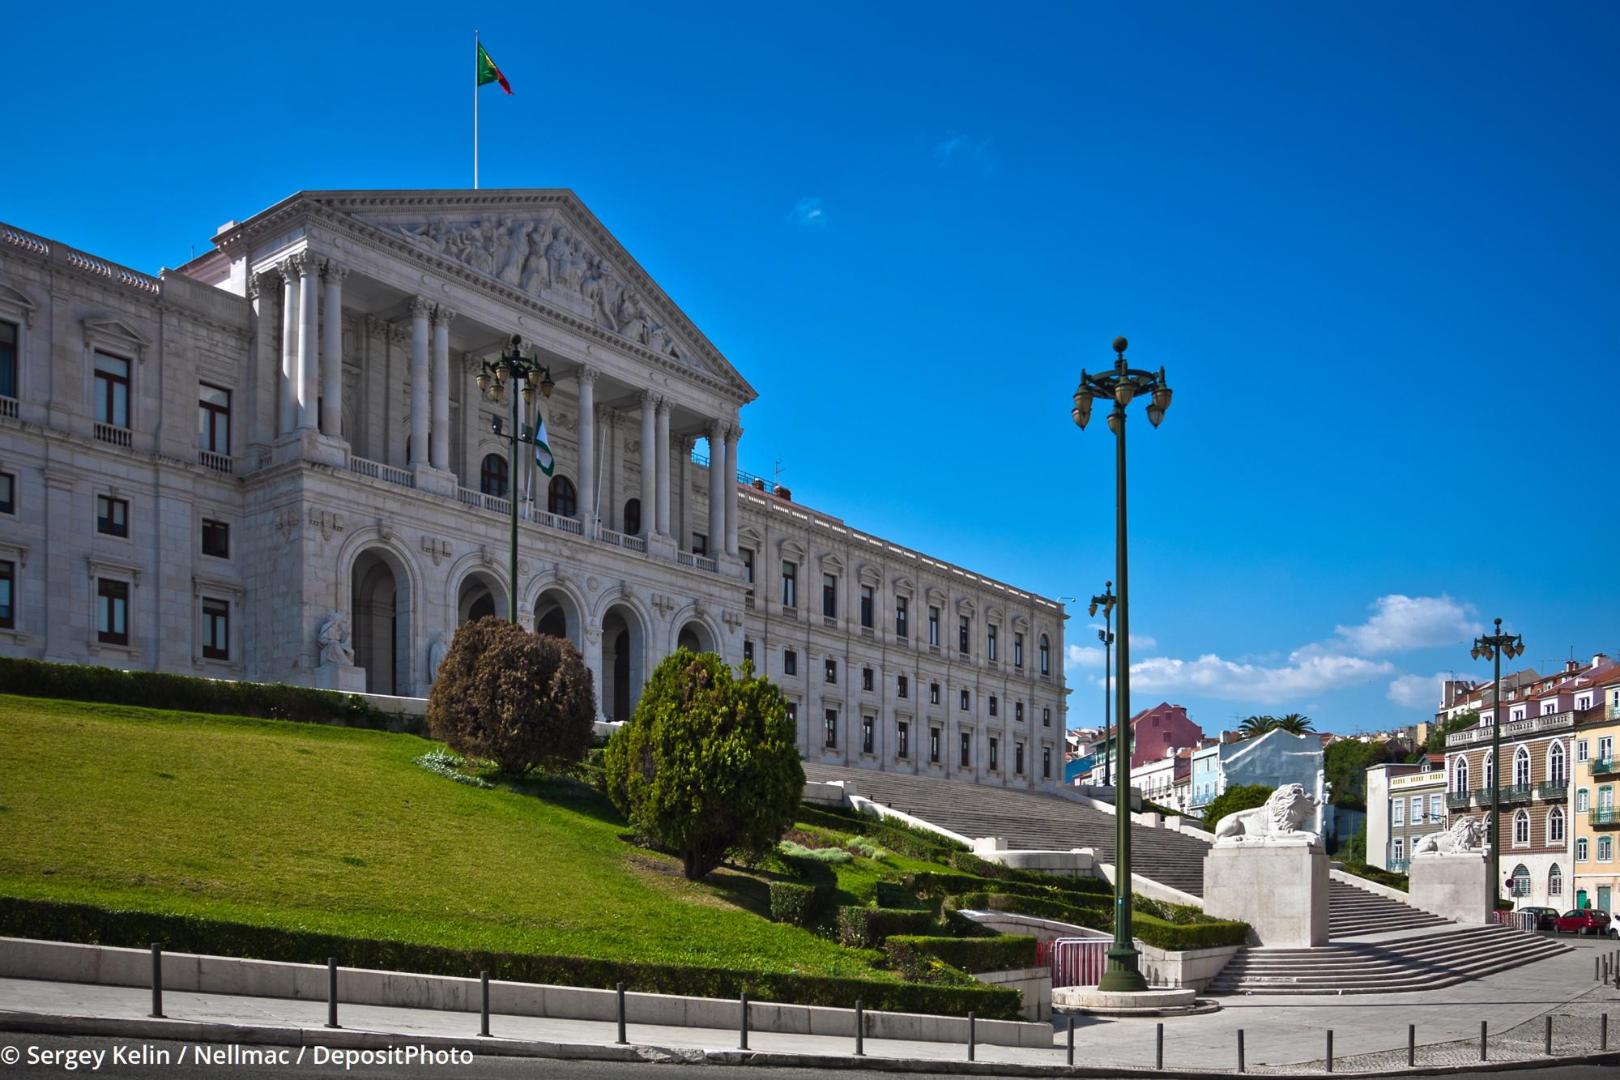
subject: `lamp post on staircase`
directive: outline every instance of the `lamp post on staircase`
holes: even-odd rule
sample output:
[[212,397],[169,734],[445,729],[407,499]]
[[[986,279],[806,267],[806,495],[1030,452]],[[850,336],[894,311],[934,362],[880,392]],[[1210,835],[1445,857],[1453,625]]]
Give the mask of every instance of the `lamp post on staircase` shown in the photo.
[[1127,338],[1117,337],[1112,344],[1117,357],[1111,370],[1092,376],[1083,370],[1073,398],[1072,420],[1083,430],[1089,421],[1094,399],[1113,400],[1114,406],[1108,416],[1108,425],[1116,440],[1116,570],[1118,622],[1116,664],[1117,689],[1115,734],[1118,750],[1114,805],[1116,826],[1114,943],[1108,952],[1108,964],[1098,988],[1108,992],[1146,991],[1147,983],[1140,971],[1131,928],[1132,911],[1130,760],[1129,624],[1126,477],[1126,407],[1137,396],[1150,396],[1146,417],[1155,428],[1160,424],[1173,396],[1162,367],[1156,372],[1130,368],[1126,360]]
[[1504,721],[1501,694],[1501,659],[1504,654],[1511,659],[1522,654],[1524,645],[1521,635],[1506,635],[1501,632],[1502,620],[1496,617],[1494,634],[1478,636],[1471,651],[1472,659],[1492,659],[1494,664],[1490,785],[1491,814],[1488,828],[1487,899],[1487,917],[1494,921],[1496,917],[1496,906],[1501,890],[1499,850],[1500,816],[1501,737]]

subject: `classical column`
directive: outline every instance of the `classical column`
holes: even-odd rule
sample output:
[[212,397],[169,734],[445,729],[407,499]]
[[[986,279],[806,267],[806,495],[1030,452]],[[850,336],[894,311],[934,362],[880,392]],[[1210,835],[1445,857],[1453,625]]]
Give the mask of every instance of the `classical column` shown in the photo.
[[579,454],[578,473],[579,486],[578,505],[581,520],[586,530],[585,536],[594,536],[594,524],[598,516],[596,511],[597,493],[595,481],[595,412],[594,388],[599,373],[596,369],[587,366],[579,368],[578,405],[578,450]]
[[435,310],[433,319],[430,464],[436,469],[445,470],[449,469],[450,404],[449,381],[449,324],[456,314],[440,304]]
[[313,253],[306,251],[294,257],[299,263],[300,285],[299,311],[300,321],[297,348],[297,374],[298,406],[297,427],[302,430],[315,430],[318,426],[319,368],[319,283],[320,263]]
[[250,345],[252,361],[252,391],[246,414],[248,422],[245,439],[238,441],[237,453],[245,453],[248,446],[271,442],[276,432],[276,414],[280,377],[280,359],[275,342],[276,304],[279,284],[271,272],[261,272],[249,276],[248,293],[254,315]]
[[[675,440],[678,453],[673,462],[672,493],[679,493],[678,520],[675,524],[676,547],[680,550],[690,550],[693,523],[688,473],[691,467],[691,454],[696,440],[691,436],[681,435]],[[672,504],[672,514],[677,512]]]
[[410,375],[411,379],[409,465],[427,464],[428,460],[429,416],[429,317],[433,306],[424,297],[414,297],[410,306],[412,327]]
[[324,305],[323,342],[321,356],[322,385],[320,415],[320,429],[329,437],[342,438],[343,378],[342,333],[342,282],[347,273],[346,269],[328,260],[324,269]]
[[735,424],[727,426],[724,443],[726,463],[725,486],[725,552],[735,558],[739,552],[738,538],[739,522],[738,497],[738,444],[743,430]]
[[667,399],[660,399],[656,404],[656,457],[657,463],[656,524],[658,535],[668,538],[670,534],[670,405]]
[[655,415],[659,399],[650,391],[642,391],[641,398],[641,472],[640,498],[641,536],[645,539],[657,531],[657,485],[658,455],[656,449],[658,436]]
[[718,557],[724,548],[726,524],[725,512],[726,496],[726,440],[727,426],[721,420],[713,420],[709,426],[709,501],[707,554],[712,557]]
[[598,517],[605,526],[622,532],[623,521],[619,519],[620,496],[618,492],[618,469],[616,465],[618,450],[617,415],[610,407],[598,405],[597,416],[603,450],[600,475],[598,481],[602,494],[598,504]]
[[300,291],[298,269],[293,259],[282,261],[278,268],[283,280],[282,311],[282,347],[280,373],[278,381],[279,404],[277,426],[278,436],[289,433],[297,427],[297,408],[296,375],[299,328],[299,311]]

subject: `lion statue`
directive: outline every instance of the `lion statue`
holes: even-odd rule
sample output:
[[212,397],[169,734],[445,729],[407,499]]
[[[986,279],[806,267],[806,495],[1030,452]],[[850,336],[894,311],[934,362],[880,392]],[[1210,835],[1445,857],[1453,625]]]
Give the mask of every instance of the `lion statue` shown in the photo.
[[1462,816],[1448,830],[1423,836],[1412,846],[1412,855],[1437,854],[1460,854],[1481,851],[1486,838],[1486,829],[1483,822],[1471,816]]
[[1314,816],[1318,802],[1300,783],[1280,785],[1260,807],[1229,814],[1219,820],[1215,828],[1216,842],[1237,843],[1292,839],[1315,843],[1318,839],[1316,834],[1301,827]]

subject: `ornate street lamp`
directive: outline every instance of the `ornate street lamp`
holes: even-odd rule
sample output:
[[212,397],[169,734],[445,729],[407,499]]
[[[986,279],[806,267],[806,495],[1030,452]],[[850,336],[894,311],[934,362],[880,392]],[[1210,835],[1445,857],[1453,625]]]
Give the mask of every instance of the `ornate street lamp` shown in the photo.
[[[476,379],[480,391],[497,403],[509,396],[511,407],[511,433],[507,435],[509,455],[510,546],[509,619],[514,625],[519,622],[518,547],[518,480],[520,464],[517,452],[520,442],[533,442],[533,431],[523,431],[519,422],[519,395],[532,412],[536,384],[544,398],[549,399],[555,386],[548,367],[533,357],[525,357],[521,351],[521,337],[515,333],[510,339],[508,351],[494,361],[485,361]],[[495,435],[502,437],[501,422],[497,417],[493,425]]]
[[1476,637],[1470,656],[1475,660],[1490,659],[1494,662],[1491,773],[1491,811],[1488,833],[1487,912],[1490,919],[1495,920],[1496,905],[1502,886],[1499,874],[1500,779],[1502,766],[1501,735],[1504,723],[1501,694],[1501,660],[1504,655],[1511,659],[1523,654],[1524,646],[1522,635],[1506,635],[1501,632],[1502,619],[1495,618],[1495,633]]
[[1173,396],[1162,367],[1156,372],[1128,367],[1124,354],[1129,342],[1122,336],[1113,341],[1116,360],[1112,369],[1092,376],[1083,370],[1073,398],[1072,420],[1082,429],[1087,426],[1095,398],[1114,402],[1107,424],[1116,437],[1116,577],[1120,628],[1118,632],[1116,720],[1115,726],[1121,775],[1114,786],[1116,827],[1114,944],[1108,952],[1108,964],[1098,986],[1103,991],[1143,991],[1148,984],[1140,972],[1132,937],[1129,762],[1130,754],[1129,634],[1126,472],[1126,407],[1137,397],[1148,396],[1147,417],[1154,428],[1160,424]]
[[1107,581],[1103,595],[1092,596],[1088,609],[1089,616],[1095,617],[1100,609],[1105,616],[1105,629],[1098,629],[1098,638],[1105,646],[1105,671],[1104,675],[1105,697],[1104,786],[1111,785],[1111,721],[1110,702],[1111,680],[1111,647],[1115,639],[1111,627],[1112,613],[1117,599],[1112,590],[1112,581]]

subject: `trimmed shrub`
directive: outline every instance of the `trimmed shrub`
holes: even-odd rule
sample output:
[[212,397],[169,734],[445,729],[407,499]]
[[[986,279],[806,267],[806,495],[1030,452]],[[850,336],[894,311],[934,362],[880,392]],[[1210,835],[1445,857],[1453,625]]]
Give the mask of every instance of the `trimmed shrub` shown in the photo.
[[[1138,898],[1132,912],[1133,936],[1146,944],[1165,949],[1179,950],[1246,944],[1251,930],[1245,922],[1206,919],[1197,909]],[[953,896],[947,901],[953,909],[997,910],[1060,921],[1096,930],[1109,931],[1113,926],[1112,907],[1077,907],[1057,901],[1015,894],[978,892]],[[1200,916],[1196,922],[1173,922],[1154,911],[1180,918],[1187,910]]]
[[806,926],[813,922],[821,905],[822,896],[827,892],[814,886],[785,881],[772,881],[769,885],[769,903],[770,917],[774,921],[796,926]]
[[880,880],[874,887],[874,898],[877,907],[893,909],[912,909],[924,907],[914,890],[900,883]]
[[1409,879],[1407,875],[1390,871],[1361,862],[1344,860],[1341,865],[1347,873],[1403,891],[1409,891]]
[[910,857],[942,863],[951,852],[966,850],[963,846],[944,837],[891,820],[873,818],[847,811],[802,805],[796,819],[803,823],[868,837],[890,850]]
[[324,965],[331,956],[344,966],[465,977],[487,969],[494,979],[543,984],[606,988],[622,980],[630,990],[734,999],[745,989],[754,1000],[851,1008],[858,998],[869,1008],[960,1016],[973,1009],[980,1017],[1019,1019],[1020,996],[1016,990],[981,985],[931,986],[873,980],[605,960],[585,957],[489,952],[262,927],[182,915],[106,909],[82,904],[0,898],[0,935],[143,948],[156,941],[172,951]]
[[842,906],[837,911],[837,931],[840,944],[851,947],[875,947],[880,945],[890,936],[896,934],[922,934],[934,929],[935,917],[931,911],[911,909],[890,909],[855,906]]
[[967,891],[999,892],[1056,899],[1066,902],[1084,904],[1092,902],[1099,897],[1112,896],[1112,886],[1100,879],[1078,879],[1038,878],[1034,881],[1010,878],[1003,879],[978,877],[965,874],[921,872],[907,875],[905,883],[923,896],[938,896]]
[[764,678],[746,672],[738,677],[718,655],[679,649],[658,665],[644,688],[633,716],[611,739],[603,757],[608,795],[637,831],[655,845],[680,855],[688,879],[703,878],[730,854],[754,863],[772,850],[797,813],[804,780],[794,729],[780,691]]
[[152,672],[132,671],[89,665],[62,664],[23,659],[0,658],[0,693],[225,715],[232,715],[422,734],[425,730],[419,717],[382,713],[357,695],[279,684],[240,682]]
[[1133,936],[1148,945],[1167,950],[1186,950],[1247,944],[1250,936],[1249,924],[1240,921],[1210,920],[1185,924],[1172,923],[1133,909],[1132,926]]
[[970,938],[946,936],[893,935],[882,945],[892,967],[903,973],[920,968],[918,957],[931,957],[968,973],[977,973],[1035,967],[1037,938],[1031,936],[1009,935]]
[[461,755],[494,761],[503,773],[520,776],[536,768],[557,772],[581,762],[590,746],[596,710],[592,676],[578,651],[565,639],[535,634],[493,615],[460,626],[440,667],[428,701],[427,718],[431,733]]
[[841,848],[810,848],[789,840],[778,841],[776,850],[782,856],[792,859],[804,859],[827,864],[849,863],[855,858],[852,853]]
[[1112,926],[1112,909],[1103,907],[1086,907],[1065,903],[1060,900],[1012,893],[979,891],[949,896],[946,902],[950,909],[996,910],[1054,920],[1099,930],[1107,929]]

